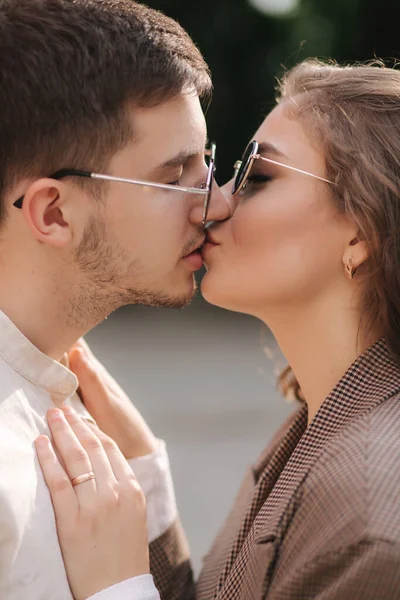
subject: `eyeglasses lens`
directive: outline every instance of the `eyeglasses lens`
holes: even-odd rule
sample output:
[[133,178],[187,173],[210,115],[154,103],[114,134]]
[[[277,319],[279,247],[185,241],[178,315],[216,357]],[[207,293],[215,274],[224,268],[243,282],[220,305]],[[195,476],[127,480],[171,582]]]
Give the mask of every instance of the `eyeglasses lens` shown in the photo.
[[243,155],[241,163],[235,175],[232,191],[232,195],[236,194],[242,189],[246,182],[247,177],[251,169],[252,160],[252,156],[256,153],[257,149],[257,142],[251,142],[247,147]]

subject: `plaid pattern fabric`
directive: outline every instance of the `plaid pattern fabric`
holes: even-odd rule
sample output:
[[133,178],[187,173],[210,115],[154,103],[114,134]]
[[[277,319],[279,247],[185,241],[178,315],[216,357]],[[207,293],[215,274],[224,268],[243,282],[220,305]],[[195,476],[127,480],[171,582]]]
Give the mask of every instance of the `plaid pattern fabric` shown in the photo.
[[164,534],[149,544],[150,558],[150,568],[153,575],[155,584],[160,593],[162,600],[191,600],[195,598],[195,591],[188,544],[180,520],[177,520]]
[[[383,338],[369,348],[350,368],[326,399],[307,429],[307,408],[303,407],[292,417],[251,471],[247,475],[231,512],[205,560],[196,591],[196,600],[304,600],[309,598],[344,600],[400,599],[400,512],[398,508],[400,493],[400,367],[392,359]],[[186,600],[191,597],[181,586],[179,594],[166,595],[160,587],[162,600]],[[166,577],[175,578],[173,567]]]

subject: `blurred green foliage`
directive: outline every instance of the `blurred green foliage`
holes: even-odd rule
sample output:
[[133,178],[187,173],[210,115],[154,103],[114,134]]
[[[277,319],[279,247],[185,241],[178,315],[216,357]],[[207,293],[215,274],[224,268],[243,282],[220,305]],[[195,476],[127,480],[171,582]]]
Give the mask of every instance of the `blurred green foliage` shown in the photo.
[[376,57],[393,60],[399,58],[400,43],[399,32],[400,3],[390,0],[301,0],[300,5],[292,14],[279,18],[264,15],[252,8],[246,0],[143,0],[147,5],[160,10],[179,21],[190,34],[201,50],[211,68],[215,90],[212,104],[207,114],[209,137],[218,141],[218,180],[221,184],[232,176],[232,164],[241,154],[245,145],[259,125],[263,117],[274,104],[276,77],[282,75],[283,71],[309,56],[330,57],[340,62],[364,61]]

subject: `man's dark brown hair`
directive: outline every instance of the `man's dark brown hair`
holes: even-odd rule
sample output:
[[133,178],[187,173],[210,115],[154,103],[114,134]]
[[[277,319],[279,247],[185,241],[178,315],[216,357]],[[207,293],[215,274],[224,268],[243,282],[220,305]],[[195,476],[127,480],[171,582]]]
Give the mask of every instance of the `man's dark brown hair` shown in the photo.
[[[194,88],[201,98],[207,96],[211,90],[209,71],[200,53],[184,30],[174,21],[161,13],[130,0],[0,0],[0,198],[19,180],[26,177],[46,176],[62,168],[97,170],[104,169],[113,154],[131,140],[134,133],[127,117],[127,107],[156,105],[177,95],[187,88]],[[4,209],[0,204],[0,222],[4,220]]]

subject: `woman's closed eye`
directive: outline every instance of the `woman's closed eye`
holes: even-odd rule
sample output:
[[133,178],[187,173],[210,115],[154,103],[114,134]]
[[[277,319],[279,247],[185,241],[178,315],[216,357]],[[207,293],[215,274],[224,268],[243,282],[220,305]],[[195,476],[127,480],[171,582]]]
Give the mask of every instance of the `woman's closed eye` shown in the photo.
[[269,182],[274,178],[270,175],[263,173],[253,173],[248,176],[245,184],[240,194],[242,196],[255,192]]

